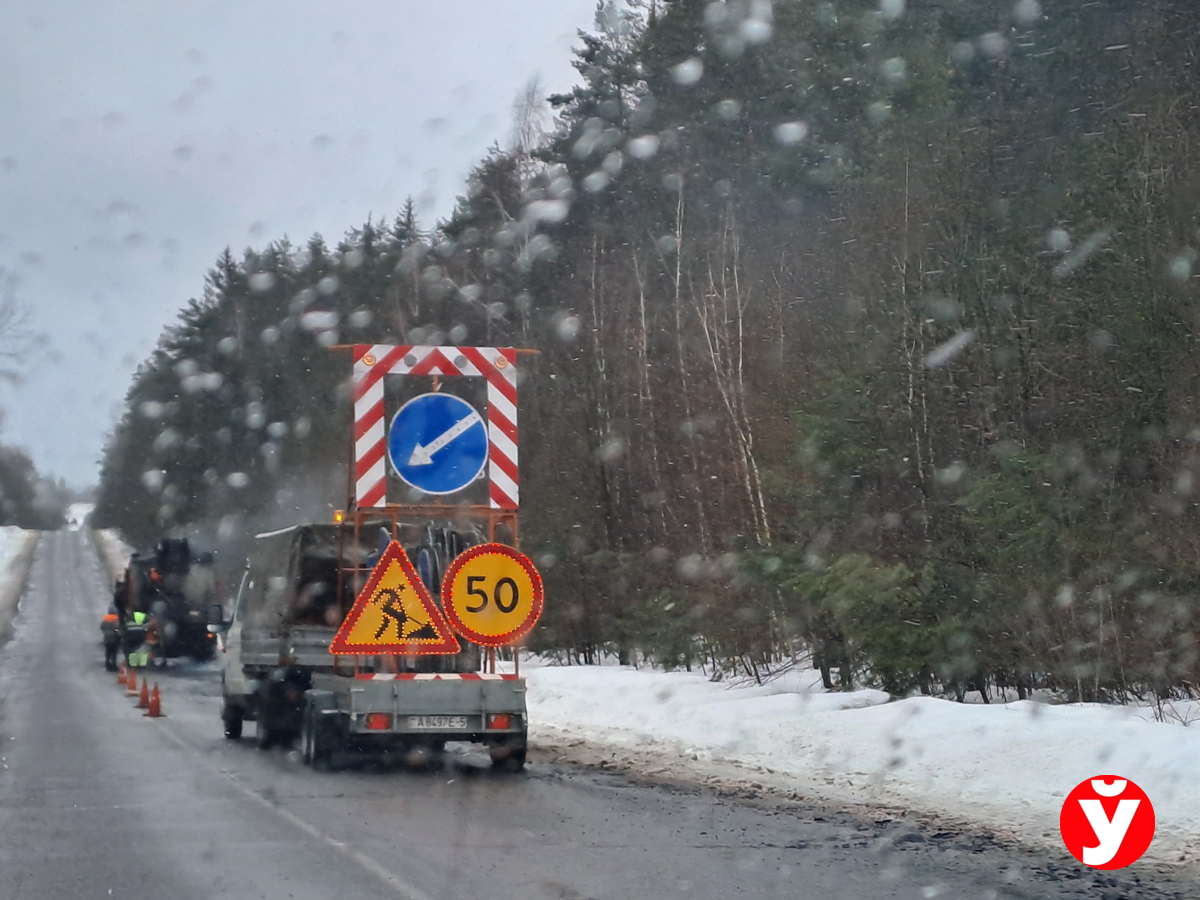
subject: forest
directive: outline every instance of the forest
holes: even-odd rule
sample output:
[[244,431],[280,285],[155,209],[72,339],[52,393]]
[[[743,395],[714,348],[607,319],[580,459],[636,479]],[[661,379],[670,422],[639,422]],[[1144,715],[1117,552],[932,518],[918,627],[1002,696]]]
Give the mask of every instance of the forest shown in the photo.
[[[54,530],[65,524],[68,504],[75,494],[60,480],[54,480],[39,473],[31,457],[23,448],[0,441],[0,526],[13,526],[36,530]],[[29,328],[29,309],[19,295],[19,279],[14,273],[0,266],[0,434],[3,426],[3,409],[7,393],[19,389],[22,381],[22,367],[29,357],[32,335]]]
[[95,522],[144,545],[166,531],[229,545],[246,532],[327,515],[346,504],[349,358],[332,347],[353,342],[527,347],[542,353],[521,368],[522,541],[545,575],[548,605],[530,647],[573,664],[609,659],[759,678],[790,664],[817,666],[831,689],[872,683],[896,694],[1054,691],[1081,701],[1192,694],[1200,680],[1200,411],[1197,407],[1200,216],[1198,49],[1192,0],[839,0],[835,2],[648,0],[603,4],[575,49],[576,87],[544,99],[553,121],[540,128],[537,96],[517,103],[513,138],[482,157],[448,218],[420,223],[413,204],[328,241],[320,235],[220,253],[194,298],[165,298],[183,307],[133,377],[122,416],[106,442]]

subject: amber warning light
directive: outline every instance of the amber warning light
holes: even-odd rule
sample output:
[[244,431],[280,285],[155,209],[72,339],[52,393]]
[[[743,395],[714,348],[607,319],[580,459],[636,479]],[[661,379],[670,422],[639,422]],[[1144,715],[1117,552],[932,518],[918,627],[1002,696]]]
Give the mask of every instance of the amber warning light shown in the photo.
[[340,524],[344,523],[345,519],[345,511],[340,509],[336,509],[333,514],[333,522],[336,524]]

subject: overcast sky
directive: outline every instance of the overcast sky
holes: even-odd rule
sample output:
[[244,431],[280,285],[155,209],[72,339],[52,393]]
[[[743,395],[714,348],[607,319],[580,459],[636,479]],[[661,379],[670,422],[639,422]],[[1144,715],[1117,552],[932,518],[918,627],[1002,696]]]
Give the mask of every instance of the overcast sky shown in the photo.
[[426,225],[448,212],[468,170],[492,141],[508,139],[511,102],[531,76],[539,73],[548,92],[572,85],[571,52],[578,28],[590,28],[595,0],[350,0],[341,3],[265,0],[164,2],[160,0],[7,0],[0,7],[0,265],[19,279],[16,292],[31,310],[35,330],[44,334],[24,363],[25,382],[14,387],[0,382],[1,441],[27,447],[43,471],[82,485],[94,482],[103,436],[116,419],[133,370],[183,303],[201,292],[204,274],[224,246],[260,245],[285,234],[298,241],[318,230],[332,242],[371,213],[390,217],[410,194],[418,199]]

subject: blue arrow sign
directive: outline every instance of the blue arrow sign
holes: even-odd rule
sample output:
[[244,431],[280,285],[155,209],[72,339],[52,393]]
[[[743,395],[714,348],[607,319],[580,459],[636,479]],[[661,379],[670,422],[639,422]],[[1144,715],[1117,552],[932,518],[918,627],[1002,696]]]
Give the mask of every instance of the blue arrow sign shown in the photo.
[[456,396],[440,393],[428,393],[413,398],[404,404],[392,420],[388,435],[388,455],[395,472],[408,484],[428,494],[448,494],[461,490],[478,478],[487,462],[488,442],[484,420],[470,404]]

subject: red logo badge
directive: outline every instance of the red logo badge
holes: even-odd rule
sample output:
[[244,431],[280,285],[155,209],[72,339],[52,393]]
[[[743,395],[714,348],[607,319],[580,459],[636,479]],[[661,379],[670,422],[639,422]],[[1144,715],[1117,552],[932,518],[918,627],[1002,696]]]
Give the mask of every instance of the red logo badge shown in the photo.
[[1118,776],[1102,775],[1085,780],[1073,788],[1064,801],[1060,814],[1060,832],[1068,851],[1083,864],[1098,869],[1116,869],[1126,867],[1141,857],[1148,848],[1154,836],[1156,819],[1150,799],[1136,783]]

